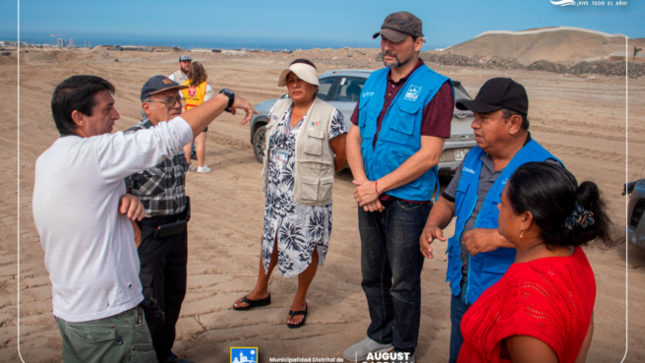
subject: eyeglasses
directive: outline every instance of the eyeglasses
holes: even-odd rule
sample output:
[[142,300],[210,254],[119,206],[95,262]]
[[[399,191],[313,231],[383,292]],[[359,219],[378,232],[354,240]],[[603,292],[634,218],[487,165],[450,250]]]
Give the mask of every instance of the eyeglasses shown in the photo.
[[176,97],[170,97],[165,100],[161,101],[155,100],[149,100],[149,99],[145,102],[157,102],[164,103],[164,104],[167,109],[171,109],[176,105],[174,104],[179,103],[181,107],[185,106],[186,102],[185,98],[178,96]]

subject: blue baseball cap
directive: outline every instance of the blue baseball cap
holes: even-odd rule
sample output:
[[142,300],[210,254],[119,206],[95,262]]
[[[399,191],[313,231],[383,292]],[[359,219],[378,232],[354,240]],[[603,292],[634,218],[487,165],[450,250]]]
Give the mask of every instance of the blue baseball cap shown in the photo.
[[152,76],[142,87],[140,97],[142,102],[150,96],[169,90],[182,90],[190,87],[187,86],[179,85],[179,84],[162,75]]
[[192,61],[192,58],[187,54],[182,55],[179,59],[179,62],[184,61]]

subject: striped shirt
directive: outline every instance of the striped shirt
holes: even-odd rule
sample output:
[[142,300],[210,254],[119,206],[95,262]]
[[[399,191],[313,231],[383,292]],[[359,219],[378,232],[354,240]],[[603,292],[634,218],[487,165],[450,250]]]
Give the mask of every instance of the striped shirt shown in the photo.
[[[185,181],[185,177],[189,166],[183,150],[170,159],[165,159],[155,166],[142,172],[133,174],[125,179],[125,184],[129,189],[129,193],[139,198],[144,206],[146,214],[150,216],[164,216],[177,215],[183,212],[186,206]],[[153,127],[153,123],[145,118],[134,126],[126,130],[124,134],[131,134],[135,132]]]

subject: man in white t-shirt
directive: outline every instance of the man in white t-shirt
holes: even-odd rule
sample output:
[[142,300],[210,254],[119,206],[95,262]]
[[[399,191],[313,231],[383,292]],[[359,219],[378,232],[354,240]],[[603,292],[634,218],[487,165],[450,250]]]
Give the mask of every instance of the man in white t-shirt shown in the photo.
[[[140,219],[142,215],[140,201],[122,198],[126,193],[124,177],[151,168],[165,158],[170,158],[224,110],[244,109],[246,116],[242,123],[248,122],[254,112],[248,101],[230,94],[219,94],[199,108],[145,130],[129,135],[119,132],[111,134],[115,121],[120,117],[114,106],[114,87],[106,80],[93,76],[73,76],[59,84],[54,91],[51,104],[54,121],[61,135],[37,160],[35,168],[35,183],[32,203],[34,219],[45,254],[45,263],[52,285],[53,313],[63,340],[63,361],[80,361],[114,362],[129,359],[146,362],[157,362],[143,312],[138,306],[143,300],[142,288],[139,278],[139,264],[131,219]],[[178,88],[174,82],[168,81],[170,86]]]
[[192,63],[192,59],[189,55],[185,54],[179,58],[180,69],[171,74],[168,78],[173,81],[181,85],[184,81],[188,79],[188,74]]

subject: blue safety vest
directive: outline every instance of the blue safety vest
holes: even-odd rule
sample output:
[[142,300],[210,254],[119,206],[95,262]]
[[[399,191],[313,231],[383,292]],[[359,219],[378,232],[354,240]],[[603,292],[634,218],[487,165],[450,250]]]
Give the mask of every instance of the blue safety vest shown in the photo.
[[[372,145],[377,129],[377,120],[383,108],[389,68],[385,68],[372,73],[362,89],[359,106],[359,118],[358,123],[362,139],[362,153],[365,170],[368,179],[374,181],[390,173],[396,169],[421,148],[421,128],[424,107],[431,101],[437,92],[445,82],[450,82],[449,78],[439,74],[424,65],[418,68],[412,73],[398,93],[383,118],[376,145]],[[404,200],[423,201],[428,201],[432,199],[432,194],[438,184],[437,166],[429,170],[416,180],[387,192],[387,194]]]
[[[460,242],[466,222],[472,214],[478,199],[478,189],[480,174],[483,163],[481,159],[486,153],[480,148],[476,146],[468,152],[463,165],[455,199],[455,212],[456,220],[454,236],[449,239],[447,252],[448,256],[448,267],[446,281],[450,283],[452,295],[458,296],[461,292],[462,267]],[[493,251],[480,253],[473,257],[469,254],[468,276],[466,288],[466,304],[473,304],[484,291],[495,283],[503,276],[515,259],[516,252],[515,248],[499,248]],[[498,225],[498,211],[497,206],[500,202],[501,194],[508,180],[518,167],[525,163],[550,159],[559,160],[535,141],[531,140],[518,152],[504,169],[487,194],[476,220],[475,228],[496,229]]]

